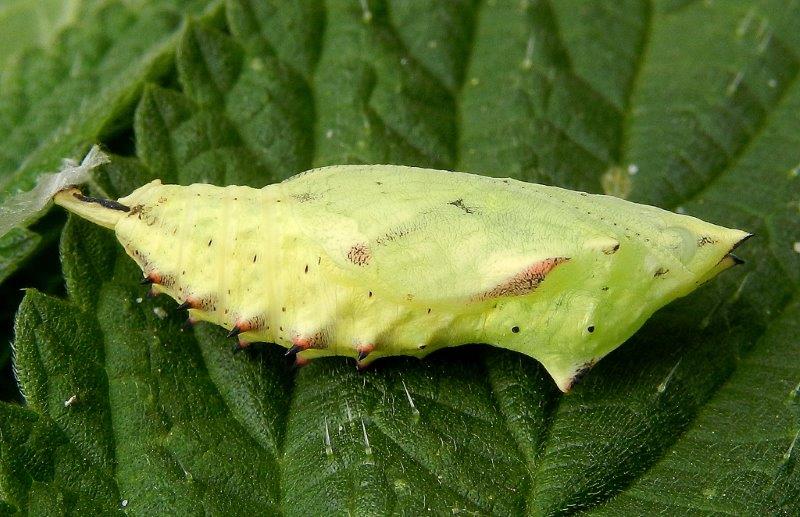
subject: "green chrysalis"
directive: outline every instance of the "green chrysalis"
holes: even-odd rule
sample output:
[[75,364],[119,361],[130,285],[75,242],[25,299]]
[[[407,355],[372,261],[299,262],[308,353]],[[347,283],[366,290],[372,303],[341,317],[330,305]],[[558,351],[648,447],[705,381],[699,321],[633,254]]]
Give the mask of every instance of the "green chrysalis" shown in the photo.
[[80,216],[111,229],[156,292],[165,292],[189,310],[190,321],[208,321],[230,330],[242,347],[255,341],[281,344],[302,362],[318,356],[342,355],[354,357],[361,367],[380,357],[400,354],[421,357],[449,345],[482,342],[521,352],[539,360],[565,393],[595,363],[631,336],[653,312],[739,262],[730,252],[751,234],[616,198],[515,181],[455,172],[388,165],[324,167],[260,189],[239,186],[163,185],[157,179],[117,201],[85,197],[75,187],[57,192],[55,202]]

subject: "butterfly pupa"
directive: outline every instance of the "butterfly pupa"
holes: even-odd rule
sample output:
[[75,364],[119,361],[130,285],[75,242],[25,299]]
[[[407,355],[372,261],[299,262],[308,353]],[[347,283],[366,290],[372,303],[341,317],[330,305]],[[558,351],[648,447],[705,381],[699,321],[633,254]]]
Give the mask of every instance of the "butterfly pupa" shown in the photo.
[[612,197],[464,173],[389,165],[355,165],[318,168],[260,189],[241,186],[166,185],[156,180],[115,201],[84,196],[76,187],[55,193],[54,201],[75,214],[110,229],[157,293],[166,293],[188,310],[191,321],[207,321],[224,327],[244,346],[253,342],[278,343],[297,355],[298,361],[333,355],[351,356],[363,367],[380,357],[402,355],[421,357],[442,348],[465,343],[486,343],[526,354],[541,362],[563,392],[569,391],[590,367],[630,337],[658,309],[740,261],[730,252],[751,234],[690,217]]

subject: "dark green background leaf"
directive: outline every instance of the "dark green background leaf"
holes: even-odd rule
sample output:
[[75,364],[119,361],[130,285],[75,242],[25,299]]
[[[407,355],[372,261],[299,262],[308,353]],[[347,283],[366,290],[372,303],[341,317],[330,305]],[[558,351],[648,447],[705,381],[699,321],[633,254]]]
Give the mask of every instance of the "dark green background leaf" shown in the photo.
[[[25,405],[0,404],[0,497],[8,510],[157,513],[398,513],[561,514],[581,510],[612,515],[665,512],[797,515],[800,510],[800,296],[800,82],[800,7],[780,1],[491,1],[485,2],[385,1],[274,2],[227,0],[223,14],[187,23],[175,44],[175,66],[158,82],[125,94],[138,103],[131,122],[118,109],[105,112],[124,133],[131,123],[136,156],[115,156],[100,181],[120,195],[155,177],[182,183],[201,181],[261,186],[314,166],[337,163],[397,163],[443,167],[619,194],[758,234],[740,252],[748,263],[659,312],[635,337],[599,364],[573,394],[562,397],[537,362],[517,354],[476,345],[442,351],[422,361],[389,359],[360,375],[345,358],[324,359],[292,372],[276,346],[232,356],[223,330],[206,324],[184,333],[171,300],[145,298],[136,268],[106,231],[71,218],[61,238],[61,255],[67,290],[65,299],[28,290],[16,319],[16,365]],[[64,156],[106,133],[76,132],[69,147],[51,147]],[[41,56],[18,69],[33,77],[48,62]],[[11,118],[8,131],[30,134],[19,121]],[[54,111],[53,128],[74,111]],[[0,105],[14,107],[16,100],[4,93]]]

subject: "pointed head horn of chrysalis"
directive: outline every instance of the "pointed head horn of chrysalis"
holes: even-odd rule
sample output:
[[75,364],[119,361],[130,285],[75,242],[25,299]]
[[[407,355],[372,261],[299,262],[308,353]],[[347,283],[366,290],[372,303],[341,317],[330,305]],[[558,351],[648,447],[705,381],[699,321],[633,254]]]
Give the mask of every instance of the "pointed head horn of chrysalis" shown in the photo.
[[695,282],[699,286],[709,281],[715,277],[720,273],[734,266],[743,264],[744,260],[732,253],[736,248],[755,235],[754,234],[740,231],[741,230],[731,230],[731,232],[739,232],[731,235],[730,239],[723,244],[731,246],[728,249],[716,263],[702,276]]
[[744,261],[731,253],[740,245],[754,235],[740,229],[732,229],[714,225],[700,220],[692,219],[686,228],[692,233],[685,238],[680,252],[683,256],[685,266],[697,276],[692,285],[686,287],[690,291],[715,277],[720,273]]

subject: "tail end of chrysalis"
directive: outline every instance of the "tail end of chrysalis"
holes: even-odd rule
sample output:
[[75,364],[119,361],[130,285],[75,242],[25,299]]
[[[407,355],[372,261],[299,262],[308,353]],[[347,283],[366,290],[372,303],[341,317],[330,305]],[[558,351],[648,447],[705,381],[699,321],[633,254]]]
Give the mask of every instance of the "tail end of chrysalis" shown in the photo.
[[90,197],[83,195],[79,189],[72,187],[59,192],[54,196],[53,201],[58,205],[77,215],[94,223],[113,230],[118,221],[131,210],[129,207],[116,201],[99,198]]

